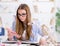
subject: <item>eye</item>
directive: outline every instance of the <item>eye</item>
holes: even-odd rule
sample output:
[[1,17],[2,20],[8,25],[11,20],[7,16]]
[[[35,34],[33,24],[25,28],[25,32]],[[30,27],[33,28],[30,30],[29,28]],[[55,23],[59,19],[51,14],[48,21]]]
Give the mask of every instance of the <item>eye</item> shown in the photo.
[[22,15],[26,15],[26,13],[22,13]]
[[18,13],[18,15],[22,16],[21,15],[21,14]]
[[25,16],[27,14],[25,13],[19,14],[18,12],[19,17],[20,16]]

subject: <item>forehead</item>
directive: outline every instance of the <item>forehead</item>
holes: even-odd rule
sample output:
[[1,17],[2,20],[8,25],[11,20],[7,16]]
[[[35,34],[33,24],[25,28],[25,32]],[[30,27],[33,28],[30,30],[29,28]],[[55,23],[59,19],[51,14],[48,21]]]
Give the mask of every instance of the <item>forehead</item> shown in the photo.
[[26,10],[22,9],[20,9],[19,8],[18,13],[26,13]]

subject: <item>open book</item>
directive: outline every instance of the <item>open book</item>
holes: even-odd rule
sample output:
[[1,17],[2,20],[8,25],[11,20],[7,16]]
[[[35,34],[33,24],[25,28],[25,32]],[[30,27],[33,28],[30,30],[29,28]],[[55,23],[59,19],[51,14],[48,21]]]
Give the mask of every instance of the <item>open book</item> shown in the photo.
[[[39,44],[37,42],[25,41],[21,41],[22,44]],[[10,44],[15,44],[19,41],[6,41],[4,42],[1,43]]]

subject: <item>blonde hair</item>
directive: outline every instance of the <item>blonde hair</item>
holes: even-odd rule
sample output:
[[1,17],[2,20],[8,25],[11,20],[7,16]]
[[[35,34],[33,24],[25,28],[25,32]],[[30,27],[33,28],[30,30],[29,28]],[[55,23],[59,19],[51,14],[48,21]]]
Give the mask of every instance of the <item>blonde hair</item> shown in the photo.
[[[23,22],[21,22],[18,16],[18,10],[23,9],[25,10],[27,15],[26,18],[26,27],[27,25],[26,30],[26,40],[29,40],[31,33],[31,31],[32,25],[29,25],[27,24],[31,22],[31,15],[29,7],[25,4],[21,4],[18,8],[17,10],[16,17],[16,30],[17,34],[21,35],[21,37],[24,31],[24,27]],[[22,36],[21,38],[18,39],[21,40],[22,40]]]

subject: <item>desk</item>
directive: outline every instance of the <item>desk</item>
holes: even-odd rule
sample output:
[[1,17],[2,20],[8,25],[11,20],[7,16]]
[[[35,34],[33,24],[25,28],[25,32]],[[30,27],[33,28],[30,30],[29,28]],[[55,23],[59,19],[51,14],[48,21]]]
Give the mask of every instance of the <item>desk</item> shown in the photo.
[[19,45],[17,43],[17,41],[5,41],[7,42],[1,42],[6,45],[4,46],[35,46],[39,46],[37,42],[33,42],[27,41],[21,41],[21,44]]
[[39,46],[37,42],[26,41],[22,41],[22,44],[29,44],[31,46]]

